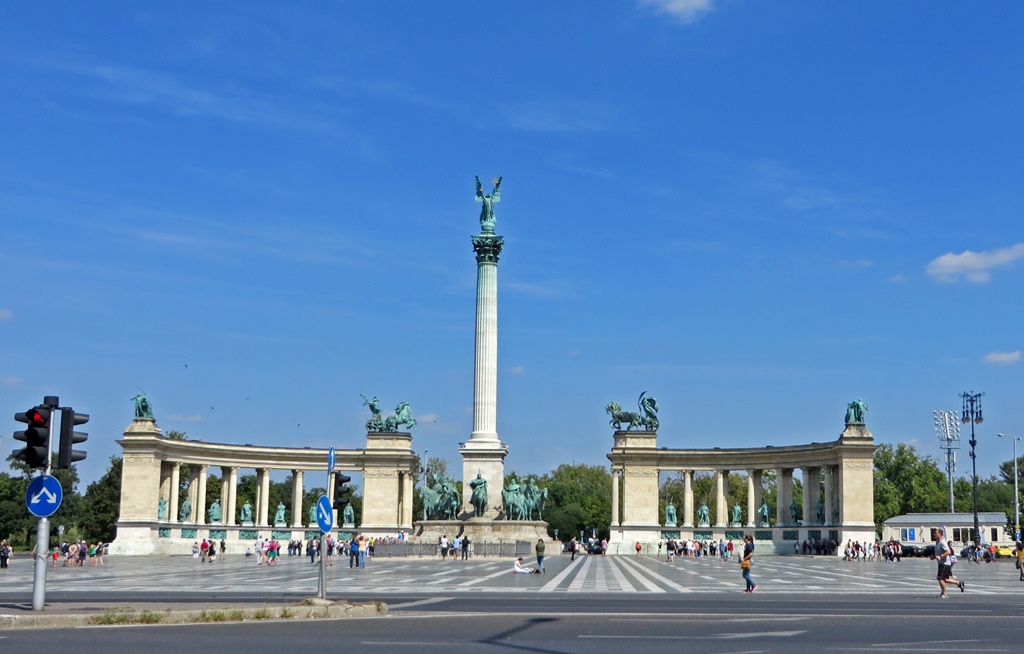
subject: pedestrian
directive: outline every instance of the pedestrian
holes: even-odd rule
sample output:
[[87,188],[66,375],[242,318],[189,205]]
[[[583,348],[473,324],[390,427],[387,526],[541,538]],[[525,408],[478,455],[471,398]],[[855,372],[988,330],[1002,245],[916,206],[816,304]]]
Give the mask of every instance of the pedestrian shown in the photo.
[[439,545],[441,557],[444,562],[448,554],[449,544],[446,534],[441,537],[439,541]]
[[209,553],[209,542],[204,538],[200,546],[200,550],[201,554],[200,558],[200,562],[207,562]]
[[211,540],[209,543],[208,554],[208,562],[213,563],[216,559],[217,551],[217,547],[215,541]]
[[642,547],[640,542],[638,540],[635,545],[635,547],[636,555],[639,556],[641,552]]
[[368,540],[364,535],[360,535],[357,541],[359,555],[358,556],[358,567],[364,569],[366,566],[366,560],[368,552]]
[[545,573],[544,560],[546,547],[542,538],[539,538],[535,546],[535,550],[537,559],[537,568],[540,573]]
[[84,567],[87,555],[87,544],[84,540],[79,544],[78,557],[78,567]]
[[744,535],[743,539],[744,543],[743,553],[740,562],[741,571],[746,583],[746,588],[744,592],[752,593],[756,590],[757,586],[752,580],[750,574],[754,552],[754,543],[752,535]]
[[1020,581],[1024,581],[1024,541],[1016,541],[1015,560],[1015,564],[1020,574]]
[[222,558],[222,560],[226,552],[226,543],[224,539],[223,538],[220,542],[219,551]]
[[945,588],[947,583],[955,583],[964,593],[964,582],[956,579],[952,574],[952,563],[950,559],[952,551],[945,538],[945,528],[935,528],[933,531],[933,540],[935,543],[935,552],[930,558],[938,562],[937,578],[940,588],[940,593],[939,598],[949,598]]
[[574,561],[576,556],[578,547],[578,542],[574,536],[569,543],[569,549],[571,553],[571,561]]
[[470,544],[470,540],[468,536],[464,536],[461,545],[461,557],[463,561],[467,561],[469,549]]
[[0,544],[0,569],[7,569],[9,560],[13,558],[13,550],[6,540],[3,540]]
[[358,560],[358,543],[357,539],[354,535],[348,544],[349,550],[349,557],[350,569],[356,567]]

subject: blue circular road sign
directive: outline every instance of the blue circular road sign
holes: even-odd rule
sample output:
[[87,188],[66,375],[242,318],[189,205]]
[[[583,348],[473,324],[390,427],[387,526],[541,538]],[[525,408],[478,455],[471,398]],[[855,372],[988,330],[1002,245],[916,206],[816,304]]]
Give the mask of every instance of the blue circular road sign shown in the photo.
[[63,493],[61,485],[55,477],[48,475],[41,475],[30,482],[26,492],[26,502],[29,512],[38,517],[47,517],[55,513],[62,503]]
[[333,527],[333,508],[330,501],[327,497],[322,495],[317,502],[316,517],[319,528],[324,533],[330,532]]

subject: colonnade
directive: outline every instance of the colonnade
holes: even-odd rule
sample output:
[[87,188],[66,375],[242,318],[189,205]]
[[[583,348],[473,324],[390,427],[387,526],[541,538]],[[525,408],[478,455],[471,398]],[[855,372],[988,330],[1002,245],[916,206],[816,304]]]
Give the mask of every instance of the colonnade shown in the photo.
[[[639,542],[649,542],[669,537],[737,538],[741,533],[754,536],[768,548],[783,548],[804,537],[865,540],[874,539],[873,486],[874,439],[863,424],[849,424],[836,441],[792,446],[745,448],[677,449],[658,447],[656,432],[619,431],[614,434],[614,445],[609,456],[612,473],[612,518],[610,542],[624,544],[623,552]],[[663,515],[659,515],[660,473],[682,473],[683,503],[681,512],[677,509],[677,525],[663,525]],[[701,522],[694,495],[695,475],[706,471],[713,475],[714,521]],[[731,471],[746,474],[746,506],[737,522],[729,508],[728,481]],[[769,470],[775,472],[777,499],[767,521],[761,513],[764,502],[764,479]],[[794,474],[802,476],[804,498],[801,509],[794,502]]]
[[[181,553],[198,538],[214,536],[228,540],[255,540],[261,529],[279,539],[308,538],[308,516],[303,515],[302,505],[307,471],[312,475],[316,486],[321,478],[327,480],[327,497],[334,498],[334,476],[327,473],[328,449],[288,448],[225,444],[165,438],[153,419],[136,417],[119,442],[123,450],[120,512],[115,550],[120,554]],[[412,532],[413,492],[417,470],[410,434],[398,432],[369,432],[363,449],[334,449],[336,470],[361,474],[362,506],[360,531],[370,535],[394,535],[400,531]],[[281,470],[291,472],[291,514],[284,523],[275,521],[277,507],[271,504],[271,476]],[[242,520],[238,489],[241,470],[256,471],[255,497],[251,499],[251,520]],[[206,498],[211,476],[220,472],[220,517],[210,520]],[[181,479],[182,464],[188,464],[189,479]],[[334,525],[340,527],[338,516],[334,516]],[[181,514],[187,498],[189,508]]]
[[[774,510],[774,524],[780,526],[829,526],[837,523],[839,514],[837,500],[841,494],[835,489],[841,478],[835,465],[799,467],[802,475],[803,501],[800,515],[794,520],[791,508],[793,501],[794,473],[797,469],[784,467],[774,469],[777,481],[777,504]],[[730,470],[715,469],[710,471],[714,476],[715,499],[715,518],[714,527],[743,526],[747,527],[768,526],[763,520],[758,520],[763,503],[764,469],[749,469],[745,471],[747,484],[746,505],[740,526],[733,523],[727,489]],[[694,474],[701,470],[683,470],[683,477],[683,506],[679,516],[679,524],[669,526],[693,527],[700,524],[695,509],[693,489]],[[613,468],[612,481],[612,526],[622,525],[619,505],[624,468]]]

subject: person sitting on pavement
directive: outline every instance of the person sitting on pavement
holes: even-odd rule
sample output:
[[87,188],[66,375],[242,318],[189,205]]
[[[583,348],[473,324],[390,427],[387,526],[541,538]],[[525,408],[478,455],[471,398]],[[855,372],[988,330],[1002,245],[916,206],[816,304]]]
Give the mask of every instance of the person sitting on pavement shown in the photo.
[[519,557],[515,562],[513,572],[520,574],[525,574],[538,573],[539,571],[529,567],[523,566],[523,558]]

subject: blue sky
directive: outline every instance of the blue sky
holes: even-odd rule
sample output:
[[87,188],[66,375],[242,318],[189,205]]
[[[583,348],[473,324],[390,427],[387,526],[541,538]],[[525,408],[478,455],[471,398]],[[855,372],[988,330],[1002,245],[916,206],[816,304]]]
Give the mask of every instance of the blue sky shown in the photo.
[[86,483],[101,475],[132,415],[131,397],[144,388],[163,428],[208,441],[318,447],[360,447],[364,442],[362,394],[410,403],[420,422],[414,445],[458,465],[458,447],[471,433],[475,267],[469,236],[479,230],[472,178],[504,177],[496,227],[507,243],[499,266],[499,434],[511,447],[506,469],[540,474],[564,462],[603,464],[612,439],[603,406],[613,400],[631,408],[642,390],[661,404],[660,446],[743,447],[831,440],[840,435],[846,403],[861,396],[869,404],[868,425],[879,442],[909,442],[939,458],[931,411],[959,408],[961,391],[984,391],[985,421],[979,429],[978,472],[991,475],[1012,450],[995,432],[1024,435],[1021,290],[1024,279],[1024,165],[1021,4],[826,2],[727,0],[566,1],[513,3],[175,3],[173,7],[125,2],[9,6],[0,28],[0,415],[7,416],[2,449],[12,450],[13,415],[52,394],[92,417],[81,475]]

